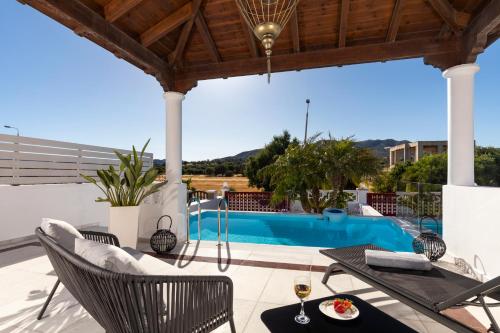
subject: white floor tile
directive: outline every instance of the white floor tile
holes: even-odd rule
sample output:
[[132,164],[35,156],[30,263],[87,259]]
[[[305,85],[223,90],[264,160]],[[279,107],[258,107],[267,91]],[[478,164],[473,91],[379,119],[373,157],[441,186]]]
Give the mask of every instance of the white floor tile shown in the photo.
[[[0,253],[0,327],[0,333],[15,333],[70,332],[81,333],[104,332],[101,328],[62,286],[57,292],[47,311],[47,317],[40,321],[35,320],[37,315],[56,279],[48,258],[43,253],[43,249],[31,246],[16,250]],[[296,276],[310,273],[302,271],[267,268],[230,264],[231,265],[194,261],[183,261],[169,260],[178,267],[189,267],[185,271],[190,271],[197,275],[226,275],[232,278],[234,285],[234,300],[235,322],[238,332],[258,333],[267,331],[260,318],[261,313],[267,309],[299,302],[293,291],[293,280]],[[451,331],[427,317],[420,314],[367,284],[347,274],[331,276],[326,286],[321,283],[323,273],[311,272],[312,289],[310,299],[329,296],[338,293],[350,293],[363,299],[400,321],[420,332],[444,333]],[[294,247],[248,244],[231,244],[229,253],[223,248],[219,251],[215,246],[215,242],[201,242],[197,249],[191,244],[185,253],[203,256],[264,261],[320,265],[329,265],[331,260],[319,254],[315,248]],[[484,315],[480,309],[472,308],[471,313],[484,322]],[[229,332],[229,325],[225,324],[216,330],[217,333]]]

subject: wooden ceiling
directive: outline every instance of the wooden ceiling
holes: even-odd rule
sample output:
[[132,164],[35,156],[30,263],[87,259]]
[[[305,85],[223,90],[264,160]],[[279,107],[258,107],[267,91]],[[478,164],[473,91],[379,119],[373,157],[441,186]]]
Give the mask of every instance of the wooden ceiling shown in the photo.
[[[423,57],[425,63],[443,69],[462,63],[474,62],[478,54],[500,37],[500,0],[300,0],[296,11],[274,45],[272,61],[273,72]],[[18,0],[29,5],[71,29],[78,35],[89,39],[157,78],[165,91],[171,90],[186,93],[200,80],[266,73],[266,64],[262,48],[242,18],[234,0]]]

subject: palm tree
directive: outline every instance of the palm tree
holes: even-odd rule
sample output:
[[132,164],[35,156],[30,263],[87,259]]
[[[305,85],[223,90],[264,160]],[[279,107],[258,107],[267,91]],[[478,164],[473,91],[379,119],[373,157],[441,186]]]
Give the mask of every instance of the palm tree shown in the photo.
[[332,190],[331,199],[331,204],[335,207],[341,207],[345,199],[343,191],[348,183],[351,182],[358,185],[363,179],[377,175],[381,169],[381,161],[375,156],[371,150],[357,147],[354,140],[350,137],[337,140],[330,138],[330,140],[322,141],[323,149],[324,153],[323,158],[326,178]]
[[[344,207],[347,197],[343,191],[350,181],[357,184],[365,177],[376,175],[379,171],[381,164],[378,158],[374,156],[371,150],[356,147],[354,141],[350,138],[338,140],[333,139],[325,140],[317,140],[318,134],[302,145],[297,143],[291,144],[281,156],[272,164],[261,170],[271,180],[271,184],[275,189],[272,202],[278,203],[287,198],[300,200],[303,208],[307,212],[320,212],[327,207]],[[321,189],[332,189],[331,195],[327,197],[321,197]]]
[[302,145],[295,141],[288,147],[283,155],[279,156],[275,162],[260,171],[270,179],[271,184],[274,188],[273,203],[277,204],[287,198],[292,199],[300,199],[303,209],[308,212],[319,212],[329,205],[321,200],[320,189],[324,187],[325,183],[324,171],[321,161],[321,152],[317,149],[316,136],[308,140],[308,144]]

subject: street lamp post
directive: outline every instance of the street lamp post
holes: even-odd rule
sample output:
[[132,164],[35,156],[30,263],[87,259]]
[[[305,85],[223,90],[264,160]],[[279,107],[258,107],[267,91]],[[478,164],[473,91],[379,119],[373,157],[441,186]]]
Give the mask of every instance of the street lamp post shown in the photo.
[[5,128],[11,129],[15,129],[17,132],[17,136],[19,136],[19,129],[16,127],[15,127],[8,125],[4,125]]
[[307,140],[308,121],[308,113],[310,101],[310,99],[306,99],[307,108],[306,111],[305,129],[304,141],[304,145],[306,144]]

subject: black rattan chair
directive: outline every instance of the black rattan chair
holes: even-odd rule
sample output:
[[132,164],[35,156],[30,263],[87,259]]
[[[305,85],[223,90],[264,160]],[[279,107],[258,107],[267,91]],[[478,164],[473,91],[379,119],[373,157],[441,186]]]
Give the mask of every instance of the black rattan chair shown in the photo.
[[[91,240],[105,244],[115,245],[119,247],[120,245],[118,238],[115,235],[107,233],[93,231],[79,230],[85,239]],[[58,287],[60,283],[59,277],[58,278],[46,300],[37,318],[39,320],[41,320]]]
[[[490,332],[500,333],[499,326],[488,307],[500,306],[500,276],[483,283],[467,277],[435,266],[429,271],[414,271],[395,268],[375,267],[370,266],[365,263],[365,249],[388,251],[382,248],[369,244],[335,249],[321,250],[321,253],[335,260],[326,271],[322,282],[326,284],[330,276],[341,273],[348,273],[365,282],[418,311],[457,332],[471,333],[475,331],[462,323],[445,315],[443,311],[450,308],[468,306],[481,306],[491,322]],[[487,303],[484,297],[490,297],[499,303]]]
[[63,284],[97,322],[109,333],[157,333],[209,332],[229,321],[231,330],[235,332],[233,316],[233,285],[230,277],[220,276],[141,276],[117,273],[103,269],[92,264],[62,247],[44,233],[41,229],[37,228],[35,232],[46,252],[56,273]]

